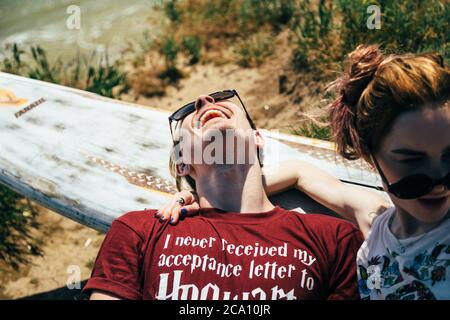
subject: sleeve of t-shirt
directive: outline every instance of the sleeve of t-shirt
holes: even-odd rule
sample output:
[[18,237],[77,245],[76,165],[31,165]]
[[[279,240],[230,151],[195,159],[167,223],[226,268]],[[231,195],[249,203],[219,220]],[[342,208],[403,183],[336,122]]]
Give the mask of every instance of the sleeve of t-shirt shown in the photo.
[[102,244],[94,265],[91,277],[83,289],[83,292],[89,294],[93,291],[98,291],[123,299],[137,300],[142,298],[141,279],[140,281],[142,258],[141,249],[143,241],[142,236],[125,223],[119,220],[115,220],[112,224]]
[[363,237],[360,231],[355,229],[338,240],[336,256],[330,278],[330,293],[327,299],[332,300],[359,300],[360,298],[357,282],[356,261],[357,253],[363,241]]

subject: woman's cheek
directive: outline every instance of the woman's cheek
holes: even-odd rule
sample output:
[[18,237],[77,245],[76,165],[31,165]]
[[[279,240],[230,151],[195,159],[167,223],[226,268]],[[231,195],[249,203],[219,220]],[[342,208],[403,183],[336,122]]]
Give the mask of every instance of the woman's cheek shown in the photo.
[[450,207],[450,199],[448,199],[446,205],[442,206],[438,211],[432,211],[428,210],[421,205],[418,199],[414,199],[408,200],[396,198],[396,197],[390,194],[391,199],[395,206],[399,208],[416,219],[425,223],[434,223],[439,221],[445,217],[449,213]]

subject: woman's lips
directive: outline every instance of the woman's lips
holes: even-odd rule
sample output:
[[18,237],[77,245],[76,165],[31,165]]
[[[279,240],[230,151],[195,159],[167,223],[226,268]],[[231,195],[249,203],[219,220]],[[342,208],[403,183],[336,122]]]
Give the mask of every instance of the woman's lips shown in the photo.
[[418,199],[418,202],[425,208],[429,210],[436,210],[440,209],[443,205],[445,205],[448,199],[448,196],[443,196],[445,197],[435,198],[422,198]]

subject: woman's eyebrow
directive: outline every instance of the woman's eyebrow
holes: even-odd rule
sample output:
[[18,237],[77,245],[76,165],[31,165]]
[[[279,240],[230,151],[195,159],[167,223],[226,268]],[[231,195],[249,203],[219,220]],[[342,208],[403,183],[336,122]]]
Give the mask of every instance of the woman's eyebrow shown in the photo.
[[[418,156],[426,155],[426,152],[419,151],[410,149],[399,148],[401,149],[395,149],[391,150],[391,153],[399,154],[403,155],[407,155]],[[449,153],[450,151],[450,146],[446,146],[448,147],[444,148],[442,153]]]
[[393,149],[395,150],[391,150],[391,153],[406,155],[421,156],[426,154],[425,152],[409,149]]

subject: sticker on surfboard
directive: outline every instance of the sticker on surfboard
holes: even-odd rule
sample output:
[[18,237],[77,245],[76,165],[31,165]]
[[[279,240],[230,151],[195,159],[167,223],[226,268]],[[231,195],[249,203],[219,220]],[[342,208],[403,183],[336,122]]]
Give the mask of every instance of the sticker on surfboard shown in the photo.
[[175,194],[177,191],[175,184],[167,180],[160,177],[144,173],[145,172],[135,172],[131,170],[126,167],[115,164],[103,159],[88,155],[84,156],[92,162],[97,164],[112,172],[116,173],[124,177],[129,183],[143,188],[165,193],[171,194]]
[[1,88],[0,89],[0,106],[20,106],[26,103],[27,103],[28,100],[24,98],[17,97],[14,93],[13,91],[7,89]]

